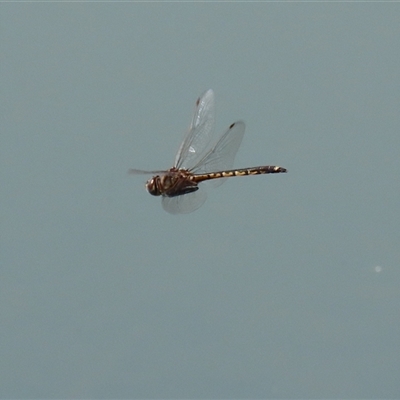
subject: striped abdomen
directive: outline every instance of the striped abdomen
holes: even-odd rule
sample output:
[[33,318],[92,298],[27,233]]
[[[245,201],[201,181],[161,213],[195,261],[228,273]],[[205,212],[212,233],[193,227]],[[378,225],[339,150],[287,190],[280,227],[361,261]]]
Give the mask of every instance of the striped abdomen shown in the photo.
[[261,174],[280,173],[284,173],[288,171],[285,168],[277,166],[261,166],[259,167],[248,168],[233,170],[224,171],[202,174],[196,174],[191,177],[191,181],[192,180],[196,182],[201,182],[206,180],[231,177],[238,176],[257,175]]

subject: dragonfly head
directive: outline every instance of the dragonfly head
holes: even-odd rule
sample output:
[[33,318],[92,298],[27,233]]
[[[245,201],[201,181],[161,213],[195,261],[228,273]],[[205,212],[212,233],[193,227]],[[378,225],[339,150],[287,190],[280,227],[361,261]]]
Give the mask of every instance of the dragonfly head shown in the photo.
[[161,194],[160,186],[159,185],[160,181],[160,177],[159,176],[155,176],[147,181],[146,184],[146,188],[149,193],[154,196],[160,196]]

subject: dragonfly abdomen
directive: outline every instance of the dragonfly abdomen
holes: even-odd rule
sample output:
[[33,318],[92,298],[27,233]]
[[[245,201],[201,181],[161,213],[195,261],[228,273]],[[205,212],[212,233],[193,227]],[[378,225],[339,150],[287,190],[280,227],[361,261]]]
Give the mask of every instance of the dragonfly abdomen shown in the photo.
[[261,166],[259,167],[248,168],[233,170],[223,171],[204,174],[199,174],[193,175],[192,180],[199,182],[212,179],[225,178],[237,176],[243,176],[264,174],[277,173],[284,173],[288,171],[285,168],[277,166]]

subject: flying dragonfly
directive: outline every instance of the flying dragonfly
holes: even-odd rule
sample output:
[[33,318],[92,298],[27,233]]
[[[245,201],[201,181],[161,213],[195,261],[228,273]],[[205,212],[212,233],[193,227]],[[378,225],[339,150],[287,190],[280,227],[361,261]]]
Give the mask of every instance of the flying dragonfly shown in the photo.
[[208,185],[216,187],[225,182],[227,177],[244,176],[288,172],[285,168],[277,166],[261,166],[249,168],[233,169],[234,159],[242,141],[245,130],[244,122],[238,121],[231,124],[226,131],[214,145],[210,145],[213,138],[215,119],[214,111],[215,107],[214,92],[210,89],[201,95],[196,101],[194,114],[188,131],[177,153],[173,167],[168,170],[152,171],[146,171],[130,168],[129,173],[153,175],[146,183],[146,189],[151,195],[161,196],[163,209],[172,214],[189,213],[195,211],[205,202],[207,194],[204,188]]

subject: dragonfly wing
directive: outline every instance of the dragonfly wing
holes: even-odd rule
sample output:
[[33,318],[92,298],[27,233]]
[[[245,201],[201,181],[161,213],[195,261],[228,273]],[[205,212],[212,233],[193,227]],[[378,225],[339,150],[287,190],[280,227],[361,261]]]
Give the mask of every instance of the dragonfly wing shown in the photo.
[[203,190],[200,189],[196,191],[188,194],[174,197],[170,197],[162,196],[162,205],[164,210],[172,214],[183,214],[192,212],[198,209],[205,201],[207,197],[207,193]]
[[[194,173],[203,173],[223,171],[232,169],[235,157],[242,141],[245,131],[245,123],[239,120],[231,125],[216,144],[198,162],[190,171]],[[215,187],[220,185],[226,180],[222,178],[210,181],[210,184]]]
[[203,155],[211,140],[214,130],[215,119],[214,112],[215,104],[213,91],[210,89],[204,93],[197,99],[194,114],[188,132],[177,153],[174,166],[179,169],[180,168],[188,169],[192,166],[196,164]]
[[152,175],[163,174],[168,173],[168,171],[162,170],[156,170],[150,171],[146,170],[134,169],[129,169],[128,172],[129,174],[138,175]]

